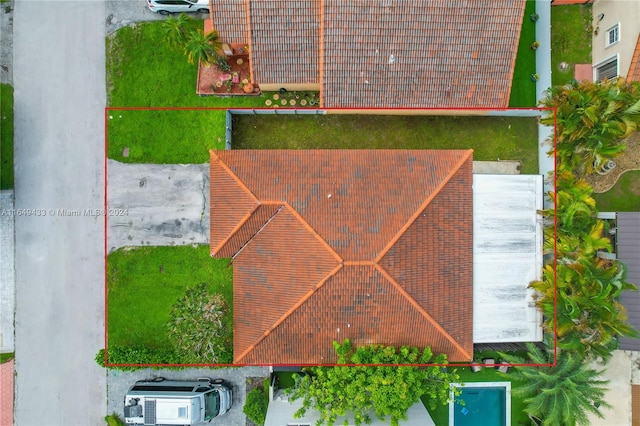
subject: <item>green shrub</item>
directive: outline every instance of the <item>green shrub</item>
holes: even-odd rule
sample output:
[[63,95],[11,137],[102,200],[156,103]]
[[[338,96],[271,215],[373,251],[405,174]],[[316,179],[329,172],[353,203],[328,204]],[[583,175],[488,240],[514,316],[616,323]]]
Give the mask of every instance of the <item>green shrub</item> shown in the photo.
[[264,425],[266,417],[268,405],[268,391],[260,387],[255,388],[247,394],[245,405],[243,411],[248,418],[257,425],[261,426]]
[[227,304],[222,294],[210,293],[205,283],[188,288],[184,296],[173,306],[167,326],[169,339],[174,344],[176,352],[180,353],[184,361],[188,363],[214,363],[229,362],[228,356],[231,343],[231,331],[226,317],[229,311]]
[[105,417],[105,420],[108,426],[125,426],[125,424],[120,418],[117,414],[114,413]]
[[[109,365],[105,367],[104,358],[104,349],[99,350],[95,358],[96,362],[103,367],[112,368],[117,370],[130,371],[149,367],[141,366],[133,366],[141,364],[181,364],[184,362],[175,351],[164,349],[138,348],[129,347],[116,346],[108,348],[108,357],[107,361]],[[183,367],[153,367],[156,368],[170,368],[179,369]],[[112,366],[114,364],[133,364],[135,365]]]

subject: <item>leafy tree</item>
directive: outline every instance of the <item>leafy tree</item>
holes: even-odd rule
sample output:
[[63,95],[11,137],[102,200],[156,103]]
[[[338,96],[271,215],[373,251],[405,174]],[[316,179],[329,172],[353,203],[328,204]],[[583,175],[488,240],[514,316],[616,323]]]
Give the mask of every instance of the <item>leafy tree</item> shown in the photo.
[[198,29],[199,30],[190,31],[187,36],[187,39],[184,45],[184,50],[191,64],[197,64],[201,62],[204,64],[210,64],[214,62],[221,48],[221,44],[215,31],[212,31],[206,34],[202,30]]
[[[640,123],[640,83],[628,83],[622,78],[601,82],[576,82],[563,86],[549,88],[546,97],[542,102],[544,106],[556,109],[557,153],[567,167],[579,170],[583,164],[585,173],[592,173],[597,166],[623,152],[625,147],[621,140],[635,131]],[[554,125],[554,118],[552,114],[542,119],[543,124]]]
[[185,296],[174,305],[170,315],[170,319],[167,324],[169,338],[174,344],[176,349],[182,356],[186,363],[210,363],[229,362],[228,357],[231,339],[230,327],[226,318],[228,311],[228,307],[223,297],[219,294],[210,294],[205,283],[187,289]]
[[243,408],[243,411],[247,417],[254,423],[259,426],[264,425],[267,413],[268,406],[269,392],[265,388],[268,383],[268,378],[267,381],[262,387],[257,387],[250,391],[247,395],[245,404]]
[[176,48],[180,48],[184,46],[187,40],[187,34],[186,34],[188,23],[193,20],[184,13],[181,13],[176,19],[172,15],[162,23],[162,30],[165,41],[170,47]]
[[[524,397],[525,411],[535,425],[554,426],[559,425],[568,426],[589,424],[587,416],[590,413],[602,419],[599,407],[611,407],[604,399],[608,379],[604,380],[599,376],[604,371],[590,368],[580,357],[568,351],[558,350],[557,355],[556,365],[543,367],[535,366],[527,366],[515,367],[509,375],[510,379],[523,383],[521,387],[512,388],[513,396]],[[536,345],[528,344],[528,359],[504,353],[499,353],[502,358],[514,364],[553,364],[553,353],[549,351],[543,352]]]
[[350,417],[356,425],[371,422],[370,411],[382,420],[388,417],[392,425],[398,425],[400,420],[407,420],[407,410],[424,395],[430,396],[430,405],[434,408],[438,403],[447,404],[450,399],[451,384],[459,380],[455,369],[450,371],[446,368],[434,366],[430,367],[403,366],[407,364],[447,364],[446,355],[442,354],[434,357],[429,347],[421,351],[417,348],[404,346],[398,351],[393,347],[381,345],[374,345],[359,347],[355,351],[347,338],[342,344],[334,341],[334,348],[338,356],[338,364],[392,364],[388,366],[353,366],[313,367],[305,370],[311,375],[296,379],[298,385],[291,392],[291,400],[303,398],[303,407],[295,413],[297,418],[304,416],[307,410],[314,408],[320,415],[317,425],[325,424],[334,425],[338,417],[345,416],[344,425],[348,424]]

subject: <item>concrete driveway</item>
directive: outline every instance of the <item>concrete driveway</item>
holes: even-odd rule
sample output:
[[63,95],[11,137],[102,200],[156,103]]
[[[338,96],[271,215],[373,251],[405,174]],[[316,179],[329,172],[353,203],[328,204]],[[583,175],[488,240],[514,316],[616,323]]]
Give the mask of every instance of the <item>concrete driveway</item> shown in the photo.
[[15,425],[80,426],[104,424],[106,408],[106,371],[94,362],[95,355],[104,344],[104,231],[102,218],[59,216],[57,209],[94,209],[103,207],[104,185],[105,28],[105,3],[100,1],[16,1],[14,7],[14,28],[15,146],[15,208],[34,214],[15,217],[16,319],[15,344],[16,348]]
[[190,368],[183,370],[153,369],[146,369],[130,372],[125,372],[110,370],[107,377],[109,393],[107,409],[109,413],[116,413],[123,419],[123,399],[129,387],[139,380],[161,377],[173,380],[193,380],[199,377],[222,378],[233,391],[233,406],[227,413],[211,422],[211,426],[246,426],[246,417],[243,412],[246,389],[246,377],[269,377],[269,367],[244,367],[242,368],[218,368],[214,369],[202,368]]
[[174,165],[126,164],[108,160],[108,211],[110,215],[108,219],[108,247],[110,252],[124,246],[158,246],[196,244],[209,244],[209,164],[197,165]]

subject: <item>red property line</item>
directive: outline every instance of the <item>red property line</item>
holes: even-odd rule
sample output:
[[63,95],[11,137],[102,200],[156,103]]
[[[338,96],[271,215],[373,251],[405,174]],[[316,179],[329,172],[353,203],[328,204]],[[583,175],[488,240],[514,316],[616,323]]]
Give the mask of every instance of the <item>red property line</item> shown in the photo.
[[[291,364],[115,364],[108,363],[108,275],[107,271],[108,245],[108,215],[104,214],[104,319],[104,367],[234,367],[257,366],[295,366]],[[276,110],[272,108],[232,108],[210,107],[105,107],[104,114],[104,209],[108,212],[108,117],[109,111],[134,111],[138,110],[147,111],[193,111],[246,110],[250,111],[259,110]],[[508,111],[512,110],[539,111],[553,111],[554,117],[553,144],[554,148],[554,193],[557,193],[557,108],[549,107],[480,108],[462,108],[448,107],[446,108],[399,108],[394,110],[415,111]],[[552,367],[557,366],[557,229],[557,204],[554,200],[554,360],[553,364],[533,364],[529,363],[517,364],[509,364],[509,366]],[[457,363],[455,364],[294,364],[299,367],[310,367],[319,366],[324,367],[355,366],[380,367],[388,366],[395,367],[469,367],[473,366],[486,367],[501,367],[501,364]],[[389,111],[389,108],[292,108],[277,108],[281,110],[297,110],[301,111],[317,109],[327,111],[337,110],[378,111]]]

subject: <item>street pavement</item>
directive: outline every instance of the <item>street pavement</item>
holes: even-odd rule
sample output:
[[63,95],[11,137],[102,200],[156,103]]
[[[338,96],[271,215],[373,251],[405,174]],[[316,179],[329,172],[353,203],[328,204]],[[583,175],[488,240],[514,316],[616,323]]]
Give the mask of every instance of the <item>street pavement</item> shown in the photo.
[[15,220],[16,244],[16,367],[15,424],[20,426],[43,425],[103,425],[106,408],[106,372],[94,362],[95,355],[104,343],[104,223],[102,217],[71,217],[58,214],[58,209],[99,209],[104,204],[104,166],[105,46],[105,4],[101,1],[16,1],[14,6],[13,73],[15,92],[15,206],[21,214]]

